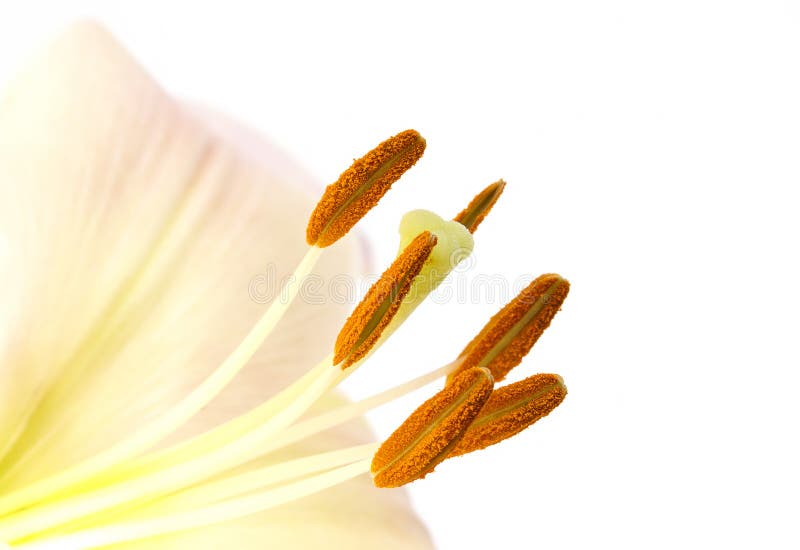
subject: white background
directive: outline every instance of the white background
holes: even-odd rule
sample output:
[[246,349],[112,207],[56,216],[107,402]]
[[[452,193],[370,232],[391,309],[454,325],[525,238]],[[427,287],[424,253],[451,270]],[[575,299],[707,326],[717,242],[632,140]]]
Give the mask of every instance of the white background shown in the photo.
[[[481,274],[509,280],[555,270],[570,279],[574,288],[562,312],[514,378],[541,371],[562,373],[571,393],[558,412],[510,442],[441,466],[433,476],[411,487],[412,498],[441,548],[795,548],[799,546],[798,358],[799,298],[797,195],[800,142],[800,6],[796,2],[582,1],[501,3],[334,2],[318,5],[279,3],[0,2],[0,79],[5,78],[26,52],[78,15],[92,15],[106,24],[171,92],[225,110],[277,140],[324,183],[336,177],[349,160],[398,130],[414,126],[429,140],[426,157],[364,222],[379,267],[394,257],[396,224],[403,211],[422,206],[452,217],[483,186],[502,176],[509,182],[506,194],[476,235],[475,264],[460,280],[476,285]],[[377,365],[352,380],[351,390],[359,395],[451,360],[504,300],[477,292],[464,302],[428,303],[376,358]],[[385,436],[430,389],[372,416],[378,431]]]

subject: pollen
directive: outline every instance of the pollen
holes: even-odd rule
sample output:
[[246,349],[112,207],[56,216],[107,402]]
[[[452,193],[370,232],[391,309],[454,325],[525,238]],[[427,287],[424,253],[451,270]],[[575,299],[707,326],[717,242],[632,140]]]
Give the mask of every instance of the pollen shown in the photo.
[[424,231],[411,241],[375,284],[369,290],[366,295],[346,321],[336,340],[333,363],[338,364],[345,369],[366,355],[378,340],[381,334],[397,312],[417,276],[430,256],[437,242],[437,237],[430,232]]
[[373,457],[371,468],[375,485],[382,488],[398,487],[424,477],[449,455],[458,444],[471,423],[477,417],[492,393],[493,381],[490,370],[482,368],[473,368],[462,373],[450,384],[414,411],[407,419],[381,446]]
[[473,199],[466,208],[455,217],[454,221],[458,222],[465,226],[471,233],[475,232],[480,224],[491,210],[503,192],[506,184],[504,180],[501,179],[487,187],[477,195]]
[[395,181],[421,158],[425,150],[426,143],[423,137],[414,130],[406,130],[384,141],[364,156],[354,161],[352,165],[340,175],[337,181],[327,187],[309,220],[306,237],[309,245],[323,247],[331,245],[343,236],[371,209],[377,204]]
[[534,281],[490,319],[481,331],[466,347],[459,356],[462,365],[448,378],[448,383],[459,372],[477,366],[489,368],[496,381],[501,381],[527,354],[548,326],[562,305],[569,291],[569,282],[555,274],[546,274],[538,277]]
[[553,374],[538,374],[521,381],[495,390],[482,409],[480,414],[469,427],[464,436],[448,457],[458,456],[493,445],[517,434],[553,411],[566,398],[567,390],[560,376]]

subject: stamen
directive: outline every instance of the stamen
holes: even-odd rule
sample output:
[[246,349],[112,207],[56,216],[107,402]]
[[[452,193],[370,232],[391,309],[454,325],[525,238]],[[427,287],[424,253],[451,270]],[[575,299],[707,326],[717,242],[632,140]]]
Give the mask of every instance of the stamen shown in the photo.
[[[298,397],[317,376],[330,365],[334,364],[330,357],[286,390],[247,413],[239,417],[174,446],[141,457],[124,465],[109,473],[101,482],[136,476],[173,466],[197,456],[205,455],[259,428],[279,410]],[[402,258],[409,258],[408,263],[413,264],[413,259],[424,264],[427,244],[420,234],[420,247],[408,245],[409,252],[401,254]],[[378,330],[377,335],[382,329],[377,321],[388,322],[391,312],[387,306],[373,316],[376,328],[368,329],[363,332]],[[371,343],[364,339],[362,346],[373,349],[377,342]],[[395,296],[396,302],[405,304],[402,294]],[[272,447],[273,441],[263,448],[265,452]],[[436,237],[432,236],[430,245],[435,245]],[[384,312],[385,318],[381,319],[380,312]],[[407,275],[410,277],[415,273],[410,271]],[[350,364],[346,363],[344,369]]]
[[419,273],[437,243],[437,237],[426,230],[417,236],[404,250],[369,290],[364,298],[348,319],[337,337],[334,354],[334,364],[340,364],[343,370],[365,356],[378,340],[383,330],[393,318],[409,290],[414,279]]
[[336,182],[328,186],[312,214],[307,227],[307,241],[310,246],[327,247],[346,234],[368,211],[375,206],[396,180],[422,157],[427,143],[416,130],[406,130],[381,143],[374,149],[353,163],[346,171],[341,174]]
[[[412,211],[401,221],[401,252],[354,310],[337,337],[333,353],[290,386],[248,412],[207,431],[159,451],[143,454],[184,424],[215,397],[247,363],[280,320],[323,249],[345,235],[425,152],[425,140],[413,129],[390,138],[356,162],[328,187],[308,222],[307,240],[311,247],[285,288],[290,299],[273,303],[240,344],[208,378],[160,418],[93,457],[0,498],[0,550],[94,548],[217,523],[261,511],[325,489],[370,471],[377,487],[397,487],[426,476],[444,459],[481,449],[515,435],[555,409],[566,397],[566,388],[558,375],[541,374],[493,391],[494,380],[501,380],[529,351],[557,313],[569,290],[569,283],[556,274],[541,275],[491,319],[454,362],[356,403],[350,403],[301,421],[302,416],[360,365],[473,248],[473,234],[501,195],[506,183],[501,179],[480,192],[452,222],[427,211]],[[366,444],[285,461],[275,458],[268,466],[238,474],[236,468],[321,431],[347,421],[443,376],[449,377],[445,388],[421,405],[382,445]]]
[[471,233],[475,232],[480,224],[496,203],[503,191],[506,184],[504,180],[501,179],[487,187],[477,195],[473,199],[466,208],[453,219],[465,226]]
[[493,381],[490,371],[484,368],[473,368],[456,377],[453,382],[423,404],[383,443],[373,459],[371,467],[374,482],[377,487],[398,487],[424,477],[450,454],[492,393]]
[[526,355],[549,325],[551,321],[562,305],[569,291],[569,282],[555,274],[545,274],[536,279],[490,319],[481,331],[466,347],[459,356],[463,359],[461,367],[448,377],[448,384],[461,371],[477,366],[489,368],[496,381],[501,381]]
[[482,409],[480,414],[469,427],[462,439],[450,454],[448,458],[461,455],[493,445],[519,433],[554,410],[566,397],[567,389],[560,376],[553,374],[537,374],[519,382],[496,389]]

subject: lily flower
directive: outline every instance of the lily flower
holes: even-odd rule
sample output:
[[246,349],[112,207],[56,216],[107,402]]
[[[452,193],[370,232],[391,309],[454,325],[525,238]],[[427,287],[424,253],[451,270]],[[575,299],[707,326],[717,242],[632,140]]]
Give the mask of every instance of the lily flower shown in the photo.
[[[334,300],[297,299],[306,281],[364,271],[357,241],[347,233],[423,155],[426,141],[413,129],[397,134],[354,162],[316,203],[308,177],[269,144],[220,117],[172,100],[101,27],[86,22],[72,27],[27,65],[0,98],[0,478],[0,550],[222,548],[430,548],[431,540],[399,487],[430,474],[442,461],[488,447],[522,431],[560,405],[567,391],[558,375],[541,374],[498,388],[494,385],[522,360],[561,307],[570,285],[558,275],[543,275],[503,308],[452,362],[357,403],[338,394],[337,385],[360,368],[376,368],[368,359],[473,248],[472,235],[498,200],[505,182],[489,185],[452,221],[420,209],[404,216],[398,256],[350,314]],[[442,378],[445,386],[409,416],[385,442],[378,442],[362,418],[365,412]],[[268,300],[254,300],[252,281],[267,266],[280,287]]]

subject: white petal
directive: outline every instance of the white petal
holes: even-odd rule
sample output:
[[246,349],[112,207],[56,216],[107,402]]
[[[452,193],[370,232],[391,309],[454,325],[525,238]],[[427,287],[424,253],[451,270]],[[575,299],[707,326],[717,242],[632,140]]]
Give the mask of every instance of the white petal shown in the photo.
[[[16,484],[93,452],[137,423],[157,417],[160,411],[221,361],[231,351],[265,307],[249,297],[251,279],[271,268],[279,278],[289,273],[304,251],[303,228],[311,199],[257,159],[242,154],[164,94],[109,36],[91,25],[73,29],[48,49],[14,84],[0,106],[0,154],[3,232],[10,245],[3,288],[12,307],[4,310],[3,419],[18,425],[34,410],[20,439],[7,458],[7,465],[24,459],[24,467],[13,471]],[[344,245],[329,258],[327,271],[349,268],[352,252]],[[303,358],[310,361],[325,353],[326,338],[319,338]],[[286,333],[272,344],[285,342]]]
[[[263,144],[252,150],[168,97],[103,30],[89,23],[76,26],[40,54],[0,98],[0,402],[0,471],[6,472],[0,490],[12,488],[61,469],[99,451],[143,423],[153,420],[222,361],[266,307],[252,296],[252,282],[288,274],[305,251],[304,226],[314,200],[301,188],[306,178],[273,149]],[[360,530],[358,541],[395,536],[399,548],[427,544],[425,532],[410,513],[401,494],[374,490],[361,478],[326,494],[254,518],[215,528],[238,548],[282,547],[295,524],[313,522],[321,526],[318,540],[332,540]],[[242,377],[195,427],[219,420],[215,410],[231,415],[231,404],[255,403],[327,354],[348,305],[300,300]],[[317,270],[324,277],[352,271],[358,259],[357,244],[350,239],[327,253]]]

